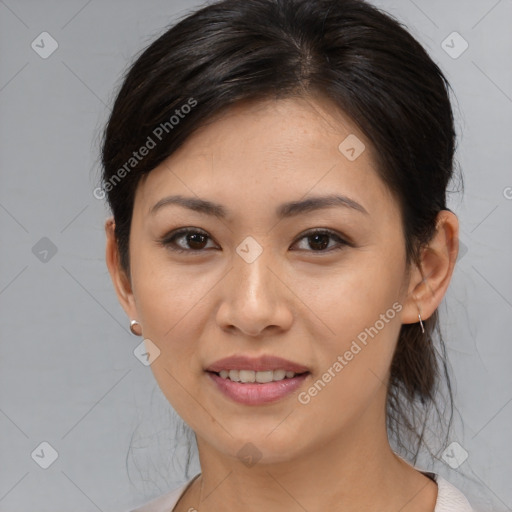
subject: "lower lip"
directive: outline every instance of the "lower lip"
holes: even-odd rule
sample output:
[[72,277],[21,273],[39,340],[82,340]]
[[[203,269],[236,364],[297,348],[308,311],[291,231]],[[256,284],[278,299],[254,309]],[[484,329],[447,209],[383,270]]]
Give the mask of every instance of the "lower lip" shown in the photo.
[[214,382],[222,393],[236,402],[248,405],[257,405],[274,402],[279,400],[290,394],[299,388],[310,373],[298,375],[292,378],[286,378],[280,381],[265,383],[243,383],[231,381],[230,379],[225,379],[212,372],[207,372],[209,376]]

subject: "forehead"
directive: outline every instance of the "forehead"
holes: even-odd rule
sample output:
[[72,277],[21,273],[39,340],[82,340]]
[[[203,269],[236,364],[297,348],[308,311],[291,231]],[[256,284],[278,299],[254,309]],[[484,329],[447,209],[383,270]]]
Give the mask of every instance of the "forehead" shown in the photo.
[[148,174],[137,190],[136,205],[148,213],[154,204],[168,194],[178,194],[212,199],[225,205],[229,211],[238,209],[253,211],[274,204],[306,198],[310,195],[342,194],[360,203],[372,215],[382,215],[384,211],[396,209],[395,201],[377,173],[372,144],[349,118],[324,99],[287,99],[241,102],[227,109],[192,134],[179,149]]

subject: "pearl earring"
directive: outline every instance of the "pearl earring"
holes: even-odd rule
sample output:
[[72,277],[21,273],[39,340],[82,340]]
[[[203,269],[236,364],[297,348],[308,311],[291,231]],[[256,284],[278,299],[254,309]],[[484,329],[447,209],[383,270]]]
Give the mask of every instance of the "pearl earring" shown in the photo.
[[131,320],[130,325],[130,330],[132,333],[133,334],[137,336],[141,336],[142,334],[140,323],[135,320]]

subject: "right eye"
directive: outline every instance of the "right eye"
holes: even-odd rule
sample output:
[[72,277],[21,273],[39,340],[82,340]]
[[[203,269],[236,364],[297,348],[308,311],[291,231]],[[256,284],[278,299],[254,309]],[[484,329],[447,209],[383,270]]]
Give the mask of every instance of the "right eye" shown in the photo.
[[173,251],[182,253],[185,252],[202,252],[207,241],[210,237],[206,232],[193,228],[183,228],[166,235],[161,239],[160,243],[167,248]]

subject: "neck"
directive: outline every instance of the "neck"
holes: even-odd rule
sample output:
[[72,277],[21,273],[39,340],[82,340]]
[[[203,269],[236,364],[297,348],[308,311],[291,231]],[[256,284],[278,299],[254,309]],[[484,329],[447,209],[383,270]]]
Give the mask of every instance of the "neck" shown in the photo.
[[264,459],[249,467],[236,458],[227,456],[214,449],[203,439],[197,438],[202,473],[194,482],[175,510],[188,510],[192,507],[203,512],[219,510],[230,512],[237,510],[274,512],[286,510],[306,510],[310,512],[324,510],[341,510],[351,512],[363,510],[433,512],[437,495],[437,485],[393,453],[388,441],[384,411],[367,410],[357,422],[334,435],[320,446],[311,446],[285,461],[265,463]]

